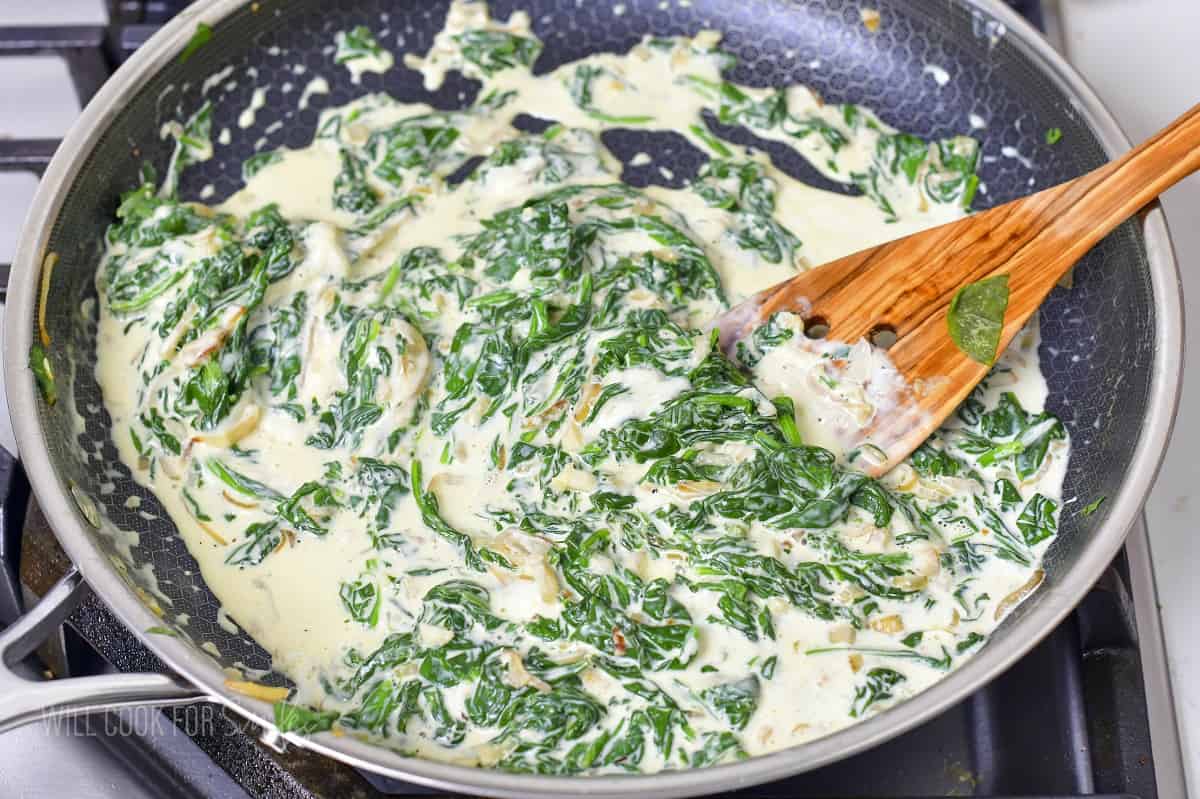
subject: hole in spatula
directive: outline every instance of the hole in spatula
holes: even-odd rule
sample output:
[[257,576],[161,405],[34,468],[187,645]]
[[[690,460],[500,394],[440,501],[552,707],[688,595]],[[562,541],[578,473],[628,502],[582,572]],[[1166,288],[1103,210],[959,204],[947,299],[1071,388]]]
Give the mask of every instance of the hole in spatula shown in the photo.
[[830,327],[826,320],[822,317],[812,317],[804,321],[804,332],[806,336],[811,339],[823,339],[829,335]]
[[892,347],[897,341],[897,335],[893,327],[889,325],[876,325],[868,335],[868,339],[871,344],[880,349],[886,350]]

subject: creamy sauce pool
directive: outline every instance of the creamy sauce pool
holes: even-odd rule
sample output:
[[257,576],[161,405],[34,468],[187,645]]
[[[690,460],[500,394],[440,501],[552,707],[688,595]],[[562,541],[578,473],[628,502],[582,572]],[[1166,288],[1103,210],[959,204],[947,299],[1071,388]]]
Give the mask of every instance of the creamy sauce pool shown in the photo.
[[[450,113],[373,94],[323,114],[311,147],[257,156],[243,189],[217,208],[177,201],[149,184],[128,197],[97,276],[101,310],[97,373],[122,459],[167,509],[228,616],[264,646],[296,688],[276,709],[281,728],[306,734],[336,727],[424,757],[524,771],[563,773],[696,767],[809,742],[919,692],[971,657],[1002,618],[1040,582],[1040,558],[1053,538],[1068,448],[1062,425],[1046,415],[1035,329],[1020,336],[965,407],[912,458],[878,482],[853,470],[856,454],[826,452],[885,403],[894,375],[885,355],[866,344],[808,343],[799,318],[777,315],[738,354],[752,381],[716,351],[704,324],[736,301],[812,265],[964,215],[974,187],[975,144],[968,138],[929,143],[895,132],[862,107],[828,105],[802,86],[775,92],[724,83],[718,35],[647,40],[627,54],[598,54],[537,76],[529,68],[540,48],[523,13],[496,22],[483,4],[455,3],[429,54],[404,57],[433,90],[452,69],[484,82],[476,106]],[[619,182],[621,164],[599,144],[598,132],[616,126],[679,131],[713,157],[688,188],[635,190]],[[783,175],[763,156],[714,139],[700,118],[704,111],[794,147],[829,179],[858,186],[861,197],[822,192]],[[358,74],[391,68],[391,58],[360,30],[338,34],[338,60]],[[167,131],[181,139],[169,175],[212,154],[202,114]],[[508,123],[520,111],[558,123],[544,134],[521,134]],[[446,182],[476,156],[484,160],[460,183]],[[326,87],[316,78],[301,101]]]

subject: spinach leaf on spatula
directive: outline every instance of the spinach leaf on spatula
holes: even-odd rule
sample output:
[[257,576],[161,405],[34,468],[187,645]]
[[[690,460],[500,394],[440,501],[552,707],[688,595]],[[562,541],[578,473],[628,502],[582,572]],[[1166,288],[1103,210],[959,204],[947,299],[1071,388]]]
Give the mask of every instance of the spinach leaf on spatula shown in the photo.
[[992,364],[996,357],[1009,297],[1008,275],[998,275],[961,287],[951,302],[947,316],[949,334],[959,349],[976,361],[988,365]]

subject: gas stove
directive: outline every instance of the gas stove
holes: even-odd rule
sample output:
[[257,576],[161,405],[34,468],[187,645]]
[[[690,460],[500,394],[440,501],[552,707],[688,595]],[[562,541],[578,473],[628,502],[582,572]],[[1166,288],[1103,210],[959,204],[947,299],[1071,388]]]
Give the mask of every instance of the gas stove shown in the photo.
[[[1144,521],[1132,529],[1127,544],[1078,609],[1009,672],[936,719],[875,749],[811,773],[733,794],[748,797],[1050,797],[1119,796],[1149,799],[1184,796],[1183,772]],[[209,704],[164,709],[138,709],[35,725],[0,736],[0,796],[58,796],[90,784],[92,797],[332,797],[443,796],[445,792],[378,777],[294,748],[280,751],[260,741],[258,728]],[[83,105],[117,66],[185,3],[178,0],[111,0],[106,23],[50,27],[0,27],[0,57],[56,56]],[[0,449],[0,626],[8,623],[53,585],[69,566],[35,501],[18,462]],[[94,598],[88,597],[28,669],[28,674],[81,675],[110,671],[163,670],[162,664]],[[40,175],[58,143],[48,138],[0,138],[0,171]],[[1011,0],[1011,5],[1052,36],[1055,30],[1054,6],[1039,0]],[[8,278],[6,255],[0,249],[0,286]],[[0,220],[0,232],[17,224],[15,220]],[[12,110],[0,110],[0,131]]]

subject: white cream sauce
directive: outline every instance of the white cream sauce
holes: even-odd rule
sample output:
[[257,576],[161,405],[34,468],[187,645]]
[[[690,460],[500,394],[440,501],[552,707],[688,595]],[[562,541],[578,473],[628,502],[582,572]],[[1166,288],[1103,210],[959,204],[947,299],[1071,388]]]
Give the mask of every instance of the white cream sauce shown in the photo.
[[388,51],[381,48],[371,39],[369,43],[374,48],[369,51],[356,50],[349,41],[356,31],[348,33],[344,31],[337,33],[337,60],[345,66],[351,74],[351,79],[354,84],[360,84],[364,73],[377,73],[381,74],[388,71],[394,64],[394,56]]
[[311,98],[316,95],[323,94],[328,94],[329,90],[328,82],[322,77],[318,76],[313,78],[307,83],[302,91],[297,107],[301,110],[308,108]]
[[922,70],[923,74],[929,75],[940,88],[944,86],[950,81],[950,74],[942,67],[935,64],[925,64]]
[[[724,307],[710,295],[678,304],[639,285],[622,300],[628,309],[663,310],[687,332],[676,376],[646,364],[592,372],[615,328],[590,333],[582,350],[587,376],[573,404],[523,411],[555,390],[554,368],[519,388],[515,414],[496,413],[482,396],[442,435],[425,420],[395,448],[388,439],[425,406],[442,399],[454,332],[481,317],[442,283],[401,316],[382,317],[363,363],[388,366],[368,398],[382,410],[358,440],[318,449],[319,413],[352,388],[343,364],[349,336],[340,309],[386,307],[382,291],[416,247],[437,247],[446,262],[461,261],[485,220],[551,190],[592,185],[568,201],[572,223],[613,224],[637,214],[671,223],[713,265],[729,304],[815,264],[965,215],[961,202],[937,202],[927,191],[938,161],[931,153],[912,180],[883,181],[876,199],[833,194],[798,183],[755,154],[729,155],[756,168],[775,190],[773,219],[800,242],[776,262],[738,243],[738,217],[692,190],[655,187],[635,196],[633,209],[588,204],[616,184],[619,166],[595,138],[612,117],[637,119],[636,125],[677,131],[708,148],[695,126],[722,78],[717,34],[636,46],[628,55],[598,54],[539,76],[517,67],[485,75],[464,56],[454,37],[475,29],[531,36],[524,11],[497,23],[483,4],[456,1],[429,54],[404,58],[432,90],[451,69],[485,81],[484,91],[517,93],[496,111],[464,112],[451,121],[460,134],[445,153],[492,156],[517,134],[507,123],[519,110],[566,126],[559,135],[528,150],[453,187],[443,181],[458,161],[386,179],[369,145],[372,135],[434,111],[373,94],[322,114],[318,130],[336,130],[264,167],[220,207],[198,212],[228,214],[237,226],[269,203],[295,228],[292,272],[268,285],[263,301],[249,312],[248,334],[302,296],[307,310],[278,346],[300,356],[293,398],[304,419],[287,411],[266,374],[254,378],[221,422],[208,431],[168,412],[164,429],[182,444],[176,453],[156,441],[145,417],[236,336],[246,308],[232,303],[200,335],[188,334],[198,309],[190,304],[170,331],[154,329],[189,283],[187,276],[134,313],[115,311],[103,266],[97,373],[122,459],[166,507],[229,619],[273,653],[274,667],[296,683],[290,702],[344,712],[358,706],[363,693],[337,697],[326,686],[349,675],[347,652],[372,653],[393,633],[412,631],[424,647],[442,646],[454,632],[421,619],[426,592],[450,579],[470,580],[487,590],[489,612],[512,623],[561,618],[574,594],[553,563],[553,539],[489,517],[519,496],[557,514],[587,508],[598,491],[630,496],[640,514],[687,508],[724,488],[720,481],[690,479],[659,486],[643,480],[651,463],[608,457],[590,466],[577,455],[687,394],[686,369],[701,365],[710,350],[701,328]],[[808,741],[848,725],[872,669],[894,668],[903,675],[866,713],[914,695],[944,676],[943,653],[959,666],[1035,580],[1049,537],[1027,548],[1027,563],[984,556],[965,580],[951,550],[964,542],[990,554],[996,530],[966,528],[925,536],[899,511],[882,527],[862,508],[851,508],[831,532],[745,520],[737,529],[753,551],[790,567],[828,560],[823,534],[858,553],[893,555],[904,565],[888,582],[914,594],[902,598],[874,597],[875,607],[861,611],[864,589],[842,580],[830,601],[849,615],[829,622],[780,596],[761,599],[776,634],[755,639],[719,621],[721,592],[685,587],[701,578],[682,550],[616,545],[590,562],[589,571],[672,581],[668,595],[690,614],[695,631],[685,667],[644,673],[683,710],[696,738],[675,740],[689,758],[710,735],[731,732],[743,753],[757,755]],[[769,399],[785,395],[797,403],[797,429],[805,444],[830,445],[886,402],[890,363],[864,342],[837,354],[846,364],[831,367],[831,352],[804,339],[799,320],[779,318],[792,337],[758,354],[753,386],[739,391],[763,417],[775,415]],[[977,475],[930,475],[906,462],[882,480],[891,492],[927,507],[949,500],[990,502],[996,480],[1010,480],[1022,500],[999,515],[1014,532],[1021,507],[1036,494],[1058,502],[1068,443],[1054,440],[1038,472],[1020,479],[1009,461],[968,465]],[[816,133],[797,138],[779,127],[755,132],[793,145],[828,177],[841,181],[870,167],[879,139],[893,131],[863,108],[851,129],[841,111],[801,86],[784,92],[790,113],[844,130],[846,142],[836,149]],[[411,491],[396,498],[384,529],[345,498],[366,457],[423,473],[421,484],[438,501],[444,522],[513,565],[468,569],[460,548],[429,526]],[[288,527],[273,550],[250,566],[227,562],[258,525],[276,520],[275,502],[233,489],[216,477],[212,463],[223,464],[285,496],[340,469],[340,507],[301,505],[328,530],[319,535]],[[512,743],[496,744],[496,728],[469,725],[457,747],[440,746],[427,719],[417,714],[402,735],[394,729],[386,744],[451,762],[491,765],[511,753]],[[1030,415],[1042,410],[1047,389],[1037,367],[1037,331],[1029,330],[1006,352],[979,398],[990,409],[1011,391]],[[226,242],[212,226],[149,249],[112,243],[105,261],[131,268],[160,256],[180,270],[217,255]],[[367,215],[335,204],[335,185],[345,168],[343,152],[365,152],[364,182],[382,207],[403,196],[417,201],[365,231]],[[560,664],[596,655],[586,642],[525,637],[505,653],[508,684],[544,685],[520,664],[533,645]],[[672,264],[681,253],[637,228],[610,232],[588,254],[597,263],[655,255]],[[738,731],[700,699],[703,690],[757,674],[757,708]],[[590,735],[610,729],[643,703],[606,670],[593,666],[581,672],[582,688],[598,702],[617,702]],[[511,465],[519,435],[577,458],[536,490],[538,458]],[[694,463],[713,469],[749,464],[757,455],[751,442],[731,441],[695,447]],[[465,273],[487,290],[528,291],[541,280],[525,266],[498,280],[481,273],[489,257],[477,256]],[[354,620],[338,587],[353,583],[375,591],[377,619]],[[597,71],[586,109],[569,88],[581,64]],[[647,744],[641,771],[680,767],[680,758]],[[464,719],[469,683],[443,691],[451,715]],[[390,57],[345,62],[355,75],[390,67]],[[239,125],[251,125],[266,93],[258,88]],[[574,301],[575,286],[547,295],[560,310]],[[963,422],[952,421],[935,449],[960,439]],[[301,94],[301,106],[328,86],[316,77]],[[413,678],[417,666],[408,662],[389,672],[396,680]],[[552,363],[542,350],[532,355],[527,374]],[[478,643],[490,635],[478,624],[464,634]],[[571,166],[557,182],[546,176],[554,164]],[[769,90],[741,89],[752,100],[767,98]],[[597,410],[598,397],[621,388]]]
[[253,126],[256,120],[257,112],[265,106],[266,96],[266,88],[258,87],[253,92],[249,104],[240,114],[237,123],[240,128],[245,129]]

